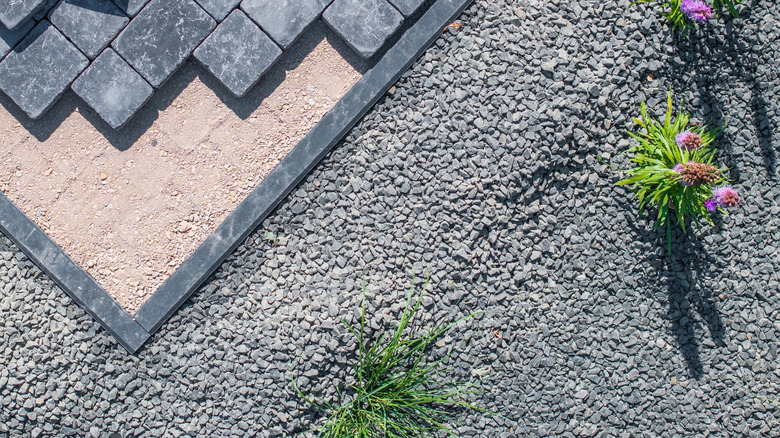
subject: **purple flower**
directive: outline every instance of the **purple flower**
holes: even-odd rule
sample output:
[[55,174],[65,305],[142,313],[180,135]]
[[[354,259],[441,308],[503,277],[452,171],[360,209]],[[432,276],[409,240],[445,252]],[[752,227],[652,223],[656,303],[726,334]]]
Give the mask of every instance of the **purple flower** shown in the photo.
[[712,9],[701,0],[682,0],[680,6],[680,10],[690,19],[697,22],[702,23],[706,22],[711,17]]
[[706,209],[709,213],[714,213],[717,209],[717,202],[714,198],[710,198],[704,202],[704,205]]
[[682,149],[688,150],[692,150],[696,149],[701,146],[702,142],[701,137],[699,134],[688,131],[684,131],[676,136],[676,142],[678,146]]
[[740,200],[738,193],[731,186],[727,185],[713,189],[713,198],[719,206],[731,208],[737,206]]
[[[682,176],[685,169],[684,165],[682,163],[678,163],[671,169],[673,170]],[[682,185],[685,186],[689,186],[688,182],[686,181],[684,175],[683,178],[678,182]]]

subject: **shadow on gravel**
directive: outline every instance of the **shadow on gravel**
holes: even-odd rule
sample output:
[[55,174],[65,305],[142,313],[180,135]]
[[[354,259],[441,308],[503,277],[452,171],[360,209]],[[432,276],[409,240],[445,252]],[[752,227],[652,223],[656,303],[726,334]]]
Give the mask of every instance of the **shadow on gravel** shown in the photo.
[[[763,65],[771,69],[773,48],[769,44],[777,44],[774,40],[763,44],[753,35],[742,33],[738,27],[740,23],[750,21],[751,9],[743,11],[738,21],[727,17],[723,39],[710,29],[706,29],[687,38],[683,36],[676,37],[674,52],[679,56],[671,56],[667,74],[673,84],[677,84],[676,92],[681,92],[693,86],[700,96],[703,104],[711,105],[707,123],[713,126],[722,126],[727,122],[723,112],[725,108],[735,104],[723,96],[734,96],[728,90],[744,85],[749,91],[749,118],[760,148],[768,178],[773,180],[777,178],[777,155],[772,136],[775,129],[768,111],[770,104],[766,101],[765,94],[767,84],[763,83],[758,68]],[[735,181],[740,179],[739,167],[734,165],[737,153],[733,150],[733,138],[724,149],[728,156],[728,163]],[[738,78],[738,83],[733,81],[725,78]],[[687,77],[692,70],[692,78]]]
[[[645,284],[648,290],[662,291],[666,294],[667,308],[667,317],[671,324],[671,333],[675,338],[680,352],[685,360],[691,377],[698,380],[704,373],[701,358],[701,347],[699,338],[706,347],[720,347],[724,345],[725,327],[712,293],[706,285],[705,279],[709,278],[713,266],[717,263],[714,257],[708,253],[703,243],[694,236],[692,230],[693,224],[686,224],[689,234],[685,234],[678,228],[672,228],[672,253],[668,253],[665,231],[660,230],[655,232],[632,223],[631,226],[639,239],[655,247],[655,251],[649,253],[645,261],[656,270],[658,276],[646,279]],[[716,225],[705,231],[709,233],[718,233],[720,228],[716,220]],[[703,326],[706,325],[706,333]]]

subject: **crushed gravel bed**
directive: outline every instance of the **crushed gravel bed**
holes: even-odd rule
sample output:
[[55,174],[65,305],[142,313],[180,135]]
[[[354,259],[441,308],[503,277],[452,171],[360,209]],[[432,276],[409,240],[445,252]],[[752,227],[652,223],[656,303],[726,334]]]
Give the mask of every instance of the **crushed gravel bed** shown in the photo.
[[[433,273],[422,324],[478,310],[486,312],[437,344],[435,355],[457,348],[451,359],[453,378],[483,377],[484,392],[472,400],[504,417],[473,413],[461,416],[459,436],[595,436],[622,437],[775,436],[780,434],[780,411],[749,392],[780,399],[777,335],[780,330],[780,260],[779,107],[780,13],[772,2],[754,3],[740,19],[717,23],[688,39],[670,35],[659,16],[643,6],[626,10],[626,1],[533,1],[477,0],[462,17],[463,27],[439,40],[392,90],[136,356],[130,356],[3,236],[0,244],[0,436],[290,436],[315,424],[316,417],[292,391],[288,373],[294,363],[301,386],[327,398],[347,372],[352,344],[337,318],[355,319],[365,278],[373,329],[389,323],[400,308],[411,279]],[[613,185],[619,177],[595,157],[625,166],[626,130],[643,99],[660,112],[669,86],[687,101],[697,120],[729,124],[718,145],[745,203],[697,236],[674,232],[672,254],[667,254],[664,232],[653,232],[646,217],[639,217],[629,194]]]

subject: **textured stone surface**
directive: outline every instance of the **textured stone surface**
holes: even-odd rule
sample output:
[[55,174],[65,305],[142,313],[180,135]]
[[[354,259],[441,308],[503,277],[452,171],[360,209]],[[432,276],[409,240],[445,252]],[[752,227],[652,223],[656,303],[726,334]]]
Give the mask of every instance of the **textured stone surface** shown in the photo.
[[0,3],[0,24],[11,30],[15,30],[22,26],[43,4],[45,0],[2,0]]
[[335,0],[326,10],[323,15],[325,22],[355,50],[358,54],[367,59],[374,55],[384,44],[389,37],[398,29],[403,20],[403,16],[385,0]]
[[110,1],[102,0],[64,0],[50,13],[49,20],[89,58],[94,59],[129,22],[127,16]]
[[38,21],[42,20],[47,17],[48,13],[53,9],[60,0],[46,0],[42,7],[33,15],[33,18]]
[[224,20],[227,15],[239,4],[241,0],[194,0],[218,22]]
[[[771,2],[756,2],[738,23],[740,33],[721,23],[708,28],[712,39],[678,38],[651,7],[626,11],[626,2],[480,0],[459,19],[464,26],[440,39],[211,277],[136,357],[128,355],[80,308],[67,297],[8,240],[0,236],[0,417],[0,436],[183,436],[292,437],[323,420],[290,389],[290,367],[303,391],[332,402],[354,363],[354,345],[338,319],[355,323],[365,278],[369,327],[392,327],[414,275],[433,274],[419,322],[427,327],[450,316],[485,311],[479,319],[466,322],[434,352],[452,352],[450,380],[481,379],[481,393],[466,398],[502,417],[461,410],[454,432],[461,438],[568,437],[776,437],[780,412],[754,393],[777,400],[780,383],[780,260],[777,256],[780,225],[780,177],[777,165],[780,118],[780,80],[777,75],[780,11]],[[673,254],[667,254],[664,231],[653,232],[649,215],[638,215],[631,195],[613,184],[619,177],[595,157],[616,156],[630,144],[625,134],[644,99],[652,114],[661,115],[669,86],[701,122],[730,121],[718,145],[746,202],[728,217],[721,216],[701,234],[673,233]],[[556,61],[551,74],[542,69],[542,62]]]
[[152,0],[130,23],[112,44],[113,48],[154,87],[158,87],[167,80],[214,28],[216,23],[209,15],[192,0]]
[[423,4],[424,0],[387,0],[406,17],[412,14]]
[[133,17],[138,14],[141,10],[150,0],[112,0],[121,10],[131,17]]
[[282,54],[282,50],[254,23],[243,13],[239,10],[234,10],[217,28],[194,52],[194,56],[218,79],[236,96],[242,96],[257,82]]
[[35,119],[41,116],[61,95],[88,64],[87,58],[47,21],[41,21],[19,45],[23,50],[13,50],[0,64],[0,88],[30,117]]
[[286,49],[299,37],[310,24],[320,16],[331,0],[243,0],[241,4],[242,10],[282,47]]
[[35,22],[29,19],[23,26],[12,32],[0,24],[0,60],[2,60],[5,55],[35,26]]
[[112,128],[117,129],[123,126],[143,105],[153,94],[154,89],[113,50],[109,48],[102,53],[79,78],[74,81],[72,89],[104,119]]

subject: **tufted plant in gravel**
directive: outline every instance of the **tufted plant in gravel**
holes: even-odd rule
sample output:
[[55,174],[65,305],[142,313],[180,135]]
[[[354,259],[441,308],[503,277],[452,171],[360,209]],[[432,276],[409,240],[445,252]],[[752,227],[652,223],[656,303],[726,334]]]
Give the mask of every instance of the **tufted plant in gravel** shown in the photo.
[[[736,4],[740,4],[742,0],[713,0],[712,6],[701,0],[661,0],[662,2],[658,8],[665,11],[663,14],[672,25],[674,29],[681,30],[690,29],[694,27],[692,23],[704,24],[710,19],[713,13],[720,15],[721,10],[726,9],[734,17],[738,16],[738,12],[736,8]],[[659,2],[659,0],[640,0],[630,4],[630,6],[642,3],[652,3]]]
[[705,127],[691,126],[689,112],[679,111],[673,121],[673,107],[671,91],[667,99],[667,110],[663,121],[656,120],[648,116],[645,102],[641,106],[641,117],[633,120],[644,130],[628,134],[640,143],[626,152],[633,155],[630,159],[637,166],[623,171],[630,176],[616,183],[634,189],[639,202],[640,215],[648,205],[658,209],[654,227],[665,226],[667,233],[668,249],[671,253],[671,223],[673,218],[686,232],[685,219],[691,217],[698,228],[700,216],[713,225],[710,213],[738,206],[739,196],[736,191],[725,183],[724,170],[713,164],[716,151],[711,145],[721,130],[711,130]]
[[304,395],[297,384],[291,370],[291,379],[295,390],[300,397],[313,407],[327,415],[326,424],[315,430],[319,437],[327,438],[412,437],[429,436],[437,431],[455,435],[445,424],[453,419],[454,409],[463,408],[488,412],[461,399],[464,395],[475,393],[473,383],[444,381],[441,377],[444,373],[442,366],[452,353],[436,360],[428,360],[430,348],[436,340],[462,322],[480,313],[472,313],[449,324],[442,322],[426,333],[420,333],[409,324],[419,309],[428,281],[425,285],[416,297],[413,284],[398,325],[392,333],[384,333],[370,347],[365,335],[365,285],[359,329],[342,320],[342,322],[357,339],[357,360],[353,369],[353,381],[346,392],[339,391],[339,399],[334,403],[320,403]]

